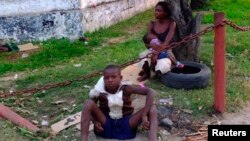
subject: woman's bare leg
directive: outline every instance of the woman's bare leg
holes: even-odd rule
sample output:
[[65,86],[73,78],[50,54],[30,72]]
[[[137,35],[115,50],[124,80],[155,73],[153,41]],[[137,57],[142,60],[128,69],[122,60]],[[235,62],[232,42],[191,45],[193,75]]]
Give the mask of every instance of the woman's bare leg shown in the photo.
[[177,61],[171,49],[170,49],[168,50],[167,51],[168,55],[170,60],[176,65]]
[[137,79],[138,82],[141,82],[149,78],[150,78],[150,67],[148,61],[145,61],[145,62],[142,67],[142,71],[138,74],[140,75]]
[[82,109],[81,122],[81,141],[87,141],[88,139],[89,129],[91,118],[92,117],[97,121],[101,123],[103,126],[106,121],[106,118],[102,111],[99,108],[94,101],[90,100],[87,100],[84,104],[83,111]]

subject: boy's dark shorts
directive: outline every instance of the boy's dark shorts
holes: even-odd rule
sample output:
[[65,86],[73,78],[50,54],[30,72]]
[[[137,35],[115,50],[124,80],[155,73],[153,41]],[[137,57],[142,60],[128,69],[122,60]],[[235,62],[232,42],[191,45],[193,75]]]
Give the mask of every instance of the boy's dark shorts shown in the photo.
[[129,124],[129,120],[131,116],[132,115],[127,115],[119,119],[113,119],[108,115],[106,115],[106,122],[103,126],[103,130],[104,129],[102,132],[98,132],[95,130],[94,129],[94,133],[98,136],[105,138],[112,139],[117,139],[122,140],[135,138],[136,134],[136,128],[135,130],[131,129],[130,125]]
[[161,52],[160,54],[159,52],[158,59],[168,58],[169,57],[167,52]]

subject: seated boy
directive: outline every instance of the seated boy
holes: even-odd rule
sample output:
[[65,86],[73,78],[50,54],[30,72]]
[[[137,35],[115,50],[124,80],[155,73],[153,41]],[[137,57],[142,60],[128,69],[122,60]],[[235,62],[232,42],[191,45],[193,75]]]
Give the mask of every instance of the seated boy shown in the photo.
[[143,42],[144,40],[145,46],[149,49],[140,54],[140,57],[144,57],[147,54],[151,52],[153,52],[153,54],[150,59],[144,59],[140,62],[144,64],[139,64],[142,66],[142,70],[139,74],[140,77],[136,80],[141,81],[143,81],[148,78],[150,77],[150,71],[153,70],[153,71],[158,73],[161,74],[165,73],[171,70],[172,66],[172,62],[175,66],[175,67],[182,68],[184,67],[184,64],[183,64],[176,60],[176,59],[171,49],[167,50],[168,51],[163,51],[158,54],[155,54],[154,51],[159,51],[161,44],[162,44],[160,40],[153,34],[151,34],[149,33],[143,37]]
[[[81,125],[81,141],[87,141],[88,139],[90,121],[94,122],[94,133],[98,136],[109,139],[117,139],[122,140],[135,138],[136,134],[136,130],[138,126],[142,123],[142,127],[147,130],[149,130],[149,141],[157,141],[157,129],[158,125],[157,120],[157,111],[156,106],[153,104],[155,92],[150,88],[137,86],[128,85],[122,81],[121,70],[117,66],[113,65],[109,65],[104,69],[103,73],[103,77],[101,77],[93,89],[89,92],[90,99],[85,102],[82,112]],[[146,100],[145,107],[133,114],[134,109],[131,105],[131,94],[138,94],[146,96]]]

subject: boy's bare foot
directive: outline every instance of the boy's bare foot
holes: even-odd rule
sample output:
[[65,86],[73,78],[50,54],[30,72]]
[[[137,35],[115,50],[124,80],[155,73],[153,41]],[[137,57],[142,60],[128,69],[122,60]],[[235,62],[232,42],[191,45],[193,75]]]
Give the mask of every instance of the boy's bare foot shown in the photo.
[[138,75],[141,76],[145,74],[146,73],[142,70],[141,70]]
[[184,64],[183,64],[179,62],[177,62],[176,67],[179,68],[184,68]]

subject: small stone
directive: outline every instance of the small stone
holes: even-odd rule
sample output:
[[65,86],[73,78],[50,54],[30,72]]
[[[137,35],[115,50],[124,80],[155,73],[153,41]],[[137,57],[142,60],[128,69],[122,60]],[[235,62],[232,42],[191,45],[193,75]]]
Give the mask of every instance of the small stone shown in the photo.
[[70,108],[64,107],[63,106],[63,111],[68,111],[69,109]]
[[41,100],[37,100],[38,103],[41,104],[44,102]]
[[36,120],[32,120],[32,123],[36,124],[36,125],[40,123]]
[[204,124],[206,125],[210,125],[212,123],[208,121],[205,121]]
[[162,130],[161,132],[163,136],[169,136],[171,134],[166,130]]
[[163,124],[168,126],[172,126],[173,124],[172,120],[169,119],[169,118],[165,118],[160,122]]

